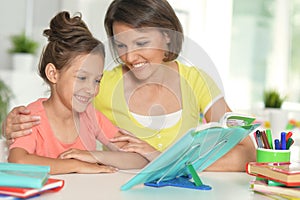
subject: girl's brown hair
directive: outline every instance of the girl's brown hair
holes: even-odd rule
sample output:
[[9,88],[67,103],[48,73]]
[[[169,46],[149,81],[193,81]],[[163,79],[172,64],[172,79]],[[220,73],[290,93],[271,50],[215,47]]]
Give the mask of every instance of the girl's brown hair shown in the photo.
[[92,53],[96,53],[101,55],[105,58],[105,53],[104,46],[98,39],[94,38],[84,21],[83,21],[80,12],[77,16],[71,17],[69,13],[65,11],[58,13],[50,22],[50,28],[43,31],[43,35],[48,38],[48,43],[44,50],[42,55],[40,59],[39,68],[39,73],[42,78],[49,84],[45,71],[46,65],[50,63],[54,64],[57,69],[60,70],[64,68],[69,66],[74,58],[81,55]]
[[119,22],[127,24],[134,28],[141,28],[152,27],[161,28],[162,32],[167,33],[171,40],[169,46],[168,45],[169,50],[166,54],[165,62],[173,60],[177,58],[180,52],[182,47],[183,37],[183,33],[182,26],[172,7],[170,5],[166,0],[114,0],[110,5],[106,13],[105,20],[104,22],[106,31],[109,38],[113,53],[117,57],[118,57],[115,49],[114,48],[113,35],[114,37],[113,28],[113,22]]

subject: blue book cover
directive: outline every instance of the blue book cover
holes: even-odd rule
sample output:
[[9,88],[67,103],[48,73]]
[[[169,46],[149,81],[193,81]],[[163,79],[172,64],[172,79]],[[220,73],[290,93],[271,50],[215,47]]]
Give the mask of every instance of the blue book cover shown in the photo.
[[45,183],[48,179],[50,170],[50,167],[48,166],[31,165],[27,164],[5,163],[0,163],[0,186],[17,187],[37,188],[41,188]]

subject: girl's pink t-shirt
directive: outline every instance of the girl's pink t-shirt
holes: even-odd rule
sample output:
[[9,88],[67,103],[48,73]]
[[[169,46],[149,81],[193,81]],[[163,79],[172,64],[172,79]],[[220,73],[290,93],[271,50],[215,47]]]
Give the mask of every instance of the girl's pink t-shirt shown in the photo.
[[46,100],[45,98],[41,98],[27,106],[30,110],[32,115],[37,115],[41,117],[40,124],[32,128],[32,133],[28,135],[22,137],[16,138],[14,143],[10,147],[10,149],[17,147],[25,149],[29,153],[52,158],[56,158],[63,152],[71,148],[91,151],[96,150],[96,140],[100,141],[103,145],[107,145],[109,143],[109,139],[114,137],[119,130],[119,129],[110,122],[103,114],[96,110],[94,108],[91,103],[87,108],[86,111],[80,114],[80,129],[78,137],[71,143],[64,143],[60,141],[56,137],[52,130],[50,125],[42,102]]

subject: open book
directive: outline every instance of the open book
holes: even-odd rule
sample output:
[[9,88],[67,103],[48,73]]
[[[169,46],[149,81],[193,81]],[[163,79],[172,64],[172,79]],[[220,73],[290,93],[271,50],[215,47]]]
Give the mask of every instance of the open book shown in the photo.
[[[219,123],[212,123],[201,125],[191,129],[179,139],[145,167],[136,175],[121,187],[121,190],[127,190],[138,184],[144,183],[145,185],[152,186],[157,185],[158,187],[170,185],[179,187],[177,179],[178,177],[188,177],[192,174],[197,174],[195,171],[201,172],[225,154],[257,128],[260,124],[252,125],[250,124],[256,119],[251,116],[244,115],[233,113],[226,113]],[[194,187],[193,183],[187,182],[188,186],[182,186],[185,187],[197,189],[200,187]]]
[[252,126],[252,124],[255,120],[256,118],[252,116],[238,113],[232,112],[227,112],[220,118],[219,122],[211,122],[206,124],[202,124],[197,127],[196,129],[197,131],[207,129],[207,128],[218,127],[228,128],[233,127],[243,127]]

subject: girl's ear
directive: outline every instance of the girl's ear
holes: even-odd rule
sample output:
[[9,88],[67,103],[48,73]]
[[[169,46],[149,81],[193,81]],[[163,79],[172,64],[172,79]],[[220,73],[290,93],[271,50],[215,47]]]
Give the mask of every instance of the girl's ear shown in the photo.
[[50,82],[54,84],[57,82],[58,76],[58,72],[54,64],[50,63],[49,62],[46,66],[45,71],[45,75],[46,73],[47,78],[49,81]]

